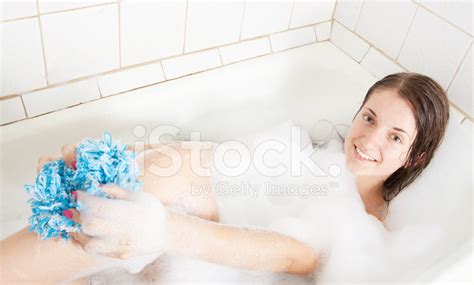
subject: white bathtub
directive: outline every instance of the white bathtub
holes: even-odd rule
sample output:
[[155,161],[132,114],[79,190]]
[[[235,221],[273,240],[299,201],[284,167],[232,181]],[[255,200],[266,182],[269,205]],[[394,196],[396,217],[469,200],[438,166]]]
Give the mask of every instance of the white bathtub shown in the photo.
[[[309,129],[318,119],[327,119],[337,123],[350,123],[367,90],[377,79],[329,42],[323,42],[265,56],[217,69],[162,83],[9,125],[1,127],[1,235],[2,239],[26,225],[29,212],[23,185],[34,182],[38,156],[45,154],[59,154],[61,145],[79,141],[86,137],[99,137],[103,130],[108,130],[123,142],[131,142],[134,138],[132,131],[134,126],[143,125],[148,130],[160,125],[168,124],[180,127],[183,138],[189,138],[190,131],[201,131],[201,140],[212,140],[217,142],[242,136],[288,120],[298,123]],[[402,273],[399,279],[386,281],[420,281],[424,282],[451,281],[472,282],[472,229],[472,125],[468,122],[461,123],[462,116],[455,110],[451,108],[451,119],[446,139],[437,156],[413,188],[400,194],[392,204],[391,213],[386,222],[389,228],[396,230],[419,224],[431,225],[436,218],[436,229],[451,231],[449,235],[440,234],[440,240],[421,258],[423,265]],[[221,268],[214,265],[214,270]]]

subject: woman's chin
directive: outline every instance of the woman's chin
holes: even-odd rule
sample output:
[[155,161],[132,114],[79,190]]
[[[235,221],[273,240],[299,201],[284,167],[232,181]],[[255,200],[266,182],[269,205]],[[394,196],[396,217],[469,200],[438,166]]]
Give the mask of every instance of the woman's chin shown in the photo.
[[354,176],[360,176],[373,175],[373,170],[369,167],[365,166],[353,161],[350,161],[345,163],[349,172]]

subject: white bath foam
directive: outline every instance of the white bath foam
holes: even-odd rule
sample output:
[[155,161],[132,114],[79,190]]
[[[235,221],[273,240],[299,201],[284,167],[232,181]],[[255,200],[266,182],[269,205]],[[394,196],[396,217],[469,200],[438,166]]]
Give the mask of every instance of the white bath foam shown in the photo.
[[275,274],[264,272],[241,270],[226,266],[210,263],[200,260],[178,255],[163,255],[153,263],[150,264],[137,274],[131,274],[124,270],[120,269],[111,269],[92,275],[87,278],[87,284],[194,284],[198,283],[203,284],[211,283],[214,284],[240,284],[244,283],[251,284],[300,284],[308,285],[314,283],[314,279],[310,278],[287,274]]
[[[257,199],[243,195],[228,196],[224,200],[226,205],[225,222],[241,226],[252,225],[265,227],[294,237],[313,246],[315,250],[325,252],[323,265],[315,280],[303,280],[307,283],[318,281],[318,285],[336,282],[385,282],[410,281],[406,276],[409,271],[417,272],[419,266],[426,263],[431,258],[425,254],[438,245],[442,235],[438,226],[426,224],[415,224],[397,228],[391,232],[387,232],[384,227],[375,217],[368,215],[349,175],[343,170],[339,176],[319,179],[327,181],[336,179],[339,184],[339,191],[332,191],[326,196],[314,196],[304,199],[294,196],[270,196],[260,195]],[[147,280],[151,278],[157,284],[180,282],[219,282],[234,283],[238,282],[294,284],[296,276],[248,272],[184,257],[166,256],[159,259],[162,267],[153,271],[157,275],[146,273]],[[319,151],[314,156],[321,168],[326,169],[333,164],[340,165],[344,158],[343,154],[337,152],[342,150],[342,142],[331,142],[324,151]],[[262,184],[270,179],[260,177],[253,169],[244,176],[226,180],[235,183],[244,182]],[[299,179],[285,176],[272,179],[281,183],[309,183],[314,181],[307,171]],[[273,162],[282,162],[281,158],[273,156]],[[146,270],[137,275],[143,275]]]

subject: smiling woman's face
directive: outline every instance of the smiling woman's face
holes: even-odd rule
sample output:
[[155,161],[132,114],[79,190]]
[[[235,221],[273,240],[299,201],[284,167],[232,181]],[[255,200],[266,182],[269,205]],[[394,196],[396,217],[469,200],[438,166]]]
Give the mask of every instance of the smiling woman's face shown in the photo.
[[416,132],[416,125],[414,116],[409,103],[394,91],[388,90],[375,90],[362,108],[356,116],[350,129],[345,139],[344,146],[346,165],[353,175],[358,176],[366,175],[382,177],[383,181],[404,164],[407,158],[408,151],[415,138]]

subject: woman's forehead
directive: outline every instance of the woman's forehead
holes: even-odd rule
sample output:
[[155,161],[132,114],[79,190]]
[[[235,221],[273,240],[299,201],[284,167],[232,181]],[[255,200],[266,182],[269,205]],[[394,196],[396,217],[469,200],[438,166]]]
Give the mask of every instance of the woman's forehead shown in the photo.
[[375,90],[363,107],[362,109],[371,113],[380,121],[392,125],[391,127],[401,128],[411,135],[416,129],[416,123],[414,114],[410,103],[399,95],[396,91],[388,90]]

